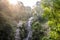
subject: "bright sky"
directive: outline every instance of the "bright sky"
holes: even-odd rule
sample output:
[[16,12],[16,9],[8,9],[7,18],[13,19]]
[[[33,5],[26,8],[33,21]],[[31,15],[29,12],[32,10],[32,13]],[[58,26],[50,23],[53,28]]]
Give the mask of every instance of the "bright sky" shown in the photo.
[[23,2],[24,5],[27,6],[33,7],[36,3],[37,1],[41,1],[39,0],[19,0],[19,1]]
[[[37,1],[41,1],[39,0],[18,0],[19,1],[23,2],[24,6],[28,6],[33,7],[36,3]],[[17,4],[17,0],[11,0],[9,0],[9,3],[14,5]]]

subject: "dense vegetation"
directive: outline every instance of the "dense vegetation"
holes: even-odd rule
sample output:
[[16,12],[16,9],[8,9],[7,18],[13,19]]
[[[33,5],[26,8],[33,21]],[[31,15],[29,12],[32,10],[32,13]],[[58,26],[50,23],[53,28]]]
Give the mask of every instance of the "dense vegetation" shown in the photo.
[[[2,0],[0,2],[0,40],[15,40],[14,35],[15,37],[15,31],[17,28],[17,24],[19,21],[23,21],[23,23],[22,27],[20,27],[21,32],[20,30],[21,35],[20,33],[21,40],[22,40],[27,36],[27,32],[26,27],[27,21],[32,15],[34,18],[34,20],[31,20],[34,22],[31,24],[33,33],[32,34],[32,40],[60,40],[60,0],[45,0],[37,1],[36,5],[37,6],[32,9],[29,7],[25,7],[22,2],[22,6],[18,4],[19,5],[14,6],[10,5],[7,1],[7,0],[3,2],[2,1]],[[20,1],[20,3],[21,3],[21,2]],[[17,6],[17,7],[16,8],[16,6]],[[14,8],[13,9],[13,7],[14,7]],[[12,10],[11,11],[11,9],[12,9]],[[16,12],[16,10],[17,10],[17,11]],[[32,11],[31,12],[31,10],[32,10]]]

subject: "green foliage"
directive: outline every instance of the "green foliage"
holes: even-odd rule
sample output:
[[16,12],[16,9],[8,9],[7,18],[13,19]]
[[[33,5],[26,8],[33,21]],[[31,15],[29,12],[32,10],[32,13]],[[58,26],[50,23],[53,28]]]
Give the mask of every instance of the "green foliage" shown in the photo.
[[35,21],[34,23],[33,21],[32,28],[33,31],[32,40],[42,40],[43,36],[44,36],[44,32],[41,25],[39,21]]
[[60,0],[42,0],[42,4],[44,12],[43,16],[47,19],[48,19],[48,22],[47,22],[50,28],[50,32],[49,35],[52,40],[60,40]]
[[57,40],[60,39],[59,36],[60,36],[57,32],[53,31],[51,31],[50,34],[50,38],[53,39]]
[[41,24],[40,23],[36,21],[36,22],[32,24],[32,27],[35,31],[36,29],[39,30],[41,29]]

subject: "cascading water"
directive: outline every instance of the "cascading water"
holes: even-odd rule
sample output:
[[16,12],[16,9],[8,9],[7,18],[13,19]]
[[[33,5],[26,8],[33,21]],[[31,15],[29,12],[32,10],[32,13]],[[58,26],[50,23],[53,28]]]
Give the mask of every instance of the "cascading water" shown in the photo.
[[20,21],[17,26],[16,32],[15,35],[15,40],[20,40],[21,39],[20,36],[20,28],[18,27],[22,27],[22,22]]
[[27,35],[27,37],[23,40],[31,40],[32,36],[32,28],[31,27],[32,21],[34,18],[35,17],[30,17],[27,23],[27,28],[26,28],[28,32]]
[[[32,21],[34,18],[35,17],[30,17],[27,23],[27,25],[26,29],[28,33],[27,32],[27,37],[23,40],[31,40],[32,36],[32,28],[31,27]],[[23,23],[20,21],[17,26],[16,32],[15,35],[15,40],[21,40],[20,35],[20,30],[21,32],[20,28],[20,26],[21,28]]]

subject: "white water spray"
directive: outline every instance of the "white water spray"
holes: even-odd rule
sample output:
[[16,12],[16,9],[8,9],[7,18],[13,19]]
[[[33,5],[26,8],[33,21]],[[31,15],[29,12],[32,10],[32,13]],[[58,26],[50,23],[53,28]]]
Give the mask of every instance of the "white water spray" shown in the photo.
[[32,28],[31,27],[32,21],[34,18],[35,17],[30,17],[27,23],[27,28],[26,28],[28,32],[27,37],[23,40],[31,40],[32,36]]

